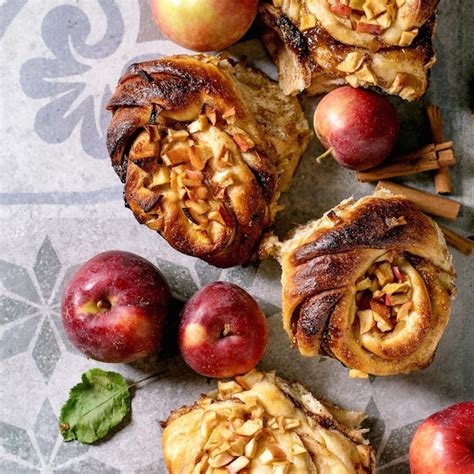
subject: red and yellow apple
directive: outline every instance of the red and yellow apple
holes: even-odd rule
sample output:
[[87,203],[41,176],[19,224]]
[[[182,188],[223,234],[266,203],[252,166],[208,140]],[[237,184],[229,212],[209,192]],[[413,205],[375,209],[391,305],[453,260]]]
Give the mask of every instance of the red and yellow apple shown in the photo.
[[217,282],[204,287],[187,302],[183,310],[178,335],[179,347],[184,360],[192,368],[200,374],[209,377],[230,377],[247,372],[256,366],[262,357],[268,340],[267,324],[264,314],[254,299],[243,289],[233,284],[222,282]]
[[330,150],[333,157],[344,167],[355,170],[362,170],[374,167],[382,162],[391,152],[397,139],[399,128],[397,113],[387,98],[374,92],[349,86],[345,86],[336,89],[325,96],[319,103],[314,114],[314,129],[321,143],[326,150]]
[[68,283],[63,294],[61,310],[62,321],[66,334],[77,349],[89,357],[106,362],[131,362],[151,354],[159,348],[168,307],[171,295],[167,282],[157,268],[148,261],[134,254],[122,251],[109,251],[97,255],[81,266]]
[[474,474],[474,402],[465,402],[453,405],[428,417],[416,430],[410,446],[409,457],[411,474]]
[[151,5],[154,18],[161,31],[174,42],[188,49],[196,51],[216,51],[229,47],[240,39],[247,31],[256,17],[258,6],[258,0],[151,0]]

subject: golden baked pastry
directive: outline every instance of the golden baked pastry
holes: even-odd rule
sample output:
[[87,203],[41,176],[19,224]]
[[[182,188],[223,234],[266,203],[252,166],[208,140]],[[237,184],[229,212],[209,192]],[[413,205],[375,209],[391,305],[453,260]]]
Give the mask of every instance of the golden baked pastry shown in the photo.
[[277,85],[261,72],[229,59],[198,55],[194,56],[177,56],[131,65],[122,77],[108,105],[113,114],[107,136],[107,145],[114,169],[125,184],[124,199],[139,222],[158,232],[177,250],[198,257],[216,266],[227,267],[247,262],[252,257],[264,230],[274,221],[279,195],[288,187],[297,164],[310,139],[310,132],[298,100],[284,96]]
[[305,13],[308,1],[286,0],[273,2],[282,5],[278,8],[270,3],[265,3],[260,7],[261,17],[264,24],[263,41],[278,69],[280,85],[285,94],[296,94],[305,90],[309,95],[321,94],[346,83],[354,87],[364,87],[375,86],[390,94],[397,95],[406,100],[412,101],[420,98],[426,91],[428,84],[428,73],[435,60],[432,42],[436,15],[432,15],[420,28],[417,35],[410,38],[410,46],[402,46],[379,49],[369,49],[361,46],[345,44],[337,40],[323,27],[314,15]]
[[296,230],[293,236],[281,245],[279,251],[283,272],[282,314],[284,327],[292,342],[304,356],[326,355],[337,359],[351,369],[374,375],[390,375],[425,368],[432,362],[438,343],[448,322],[452,297],[455,293],[454,279],[455,273],[443,235],[432,219],[425,215],[409,200],[382,191],[354,202],[350,200],[344,201],[321,218]]
[[358,427],[366,415],[360,413],[347,411],[331,405],[322,403],[297,382],[288,383],[272,373],[264,373],[254,370],[229,382],[218,382],[218,390],[202,398],[192,406],[182,408],[172,413],[165,424],[162,440],[164,457],[170,474],[235,474],[336,474],[375,473],[375,454]]
[[[325,30],[336,40],[345,44],[369,49],[373,51],[392,46],[400,46],[405,47],[410,45],[419,32],[419,28],[423,26],[429,18],[435,14],[439,0],[290,0],[290,3],[300,4],[302,9],[300,16],[300,26],[311,21],[313,15]],[[281,0],[282,5],[285,0]]]

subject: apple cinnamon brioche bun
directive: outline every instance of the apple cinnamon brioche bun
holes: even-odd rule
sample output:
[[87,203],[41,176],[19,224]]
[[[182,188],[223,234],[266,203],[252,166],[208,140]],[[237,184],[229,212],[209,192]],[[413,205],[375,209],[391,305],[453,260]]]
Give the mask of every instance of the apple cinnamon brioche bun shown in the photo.
[[131,65],[122,77],[108,105],[113,114],[107,136],[107,145],[114,169],[125,184],[124,199],[139,222],[158,232],[177,250],[200,258],[220,268],[246,263],[252,257],[264,230],[274,221],[279,196],[289,185],[296,166],[310,139],[309,128],[297,99],[285,97],[277,85],[261,72],[229,59],[202,55],[190,56],[182,55]]
[[306,356],[326,355],[335,358],[351,369],[374,375],[391,375],[426,368],[432,361],[439,341],[448,322],[452,298],[455,294],[454,278],[455,272],[443,235],[432,219],[425,215],[409,200],[382,191],[373,196],[363,198],[356,202],[350,200],[344,201],[321,218],[297,230],[293,236],[280,246],[280,256],[283,270],[282,279],[283,288],[282,307],[284,327],[294,345]]
[[[305,90],[309,95],[325,93],[340,85],[349,84],[354,87],[377,87],[389,94],[397,95],[406,100],[417,100],[424,94],[428,86],[428,73],[435,60],[432,42],[435,24],[437,0],[407,0],[403,3],[395,0],[273,0],[273,4],[268,0],[260,6],[261,19],[264,25],[262,39],[279,72],[280,85],[285,94],[296,94]],[[357,4],[360,8],[350,7]]]
[[204,396],[192,406],[182,408],[172,413],[165,424],[162,441],[164,455],[168,471],[172,474],[224,473],[273,474],[332,474],[337,472],[350,474],[375,473],[374,453],[358,427],[366,415],[322,403],[297,382],[288,383],[273,373],[265,373],[254,370],[229,382],[218,382],[218,391]]

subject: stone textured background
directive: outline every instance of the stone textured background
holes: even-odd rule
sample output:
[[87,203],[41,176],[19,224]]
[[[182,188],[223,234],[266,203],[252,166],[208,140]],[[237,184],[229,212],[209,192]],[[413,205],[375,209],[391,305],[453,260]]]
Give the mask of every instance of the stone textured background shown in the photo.
[[[319,395],[347,407],[368,411],[371,441],[378,449],[379,471],[384,474],[408,472],[407,451],[413,431],[424,417],[449,404],[474,398],[474,333],[471,317],[474,305],[472,277],[473,260],[454,252],[459,294],[453,306],[453,316],[431,368],[409,375],[355,381],[347,379],[347,370],[335,361],[324,359],[304,359],[291,349],[280,324],[280,267],[273,261],[223,271],[175,252],[154,233],[138,225],[122,203],[122,189],[105,155],[104,135],[109,117],[103,107],[124,67],[134,61],[184,51],[165,40],[151,21],[147,0],[45,0],[0,0],[0,118],[2,171],[0,178],[0,473],[64,473],[165,473],[161,450],[159,419],[165,419],[170,410],[191,401],[215,384],[191,372],[178,357],[153,357],[140,363],[112,366],[84,359],[66,340],[59,321],[59,302],[62,286],[78,265],[100,251],[118,249],[133,251],[156,263],[166,275],[178,296],[188,297],[201,286],[218,279],[235,282],[253,293],[269,317],[271,340],[261,367],[276,370],[283,376],[298,379]],[[433,70],[431,88],[422,103],[410,104],[392,99],[403,119],[399,147],[404,150],[429,142],[429,133],[422,106],[429,102],[442,105],[446,137],[454,140],[458,163],[453,171],[455,198],[464,204],[461,216],[451,227],[464,234],[474,234],[474,125],[469,109],[469,81],[474,78],[474,15],[467,0],[441,0],[436,45],[439,60]],[[134,396],[132,418],[127,426],[110,439],[92,447],[63,442],[57,431],[57,416],[70,388],[78,382],[83,371],[96,366],[118,371],[132,381],[164,368],[165,376],[140,388]],[[281,236],[294,225],[316,217],[351,194],[357,197],[372,192],[372,186],[358,184],[351,172],[339,168],[332,159],[317,166],[313,158],[322,151],[315,140],[302,161],[275,228]],[[259,43],[250,35],[232,50],[237,55],[244,54],[270,74],[276,74]],[[403,181],[431,191],[431,177],[418,176]],[[304,98],[304,106],[310,119],[317,100]]]

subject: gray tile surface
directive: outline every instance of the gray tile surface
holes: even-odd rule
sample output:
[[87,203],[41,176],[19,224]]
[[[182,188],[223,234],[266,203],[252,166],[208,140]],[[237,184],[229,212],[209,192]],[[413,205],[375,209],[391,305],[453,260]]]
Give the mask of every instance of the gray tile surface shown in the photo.
[[37,418],[33,426],[39,449],[44,463],[48,464],[55,445],[59,435],[57,427],[57,417],[50,403],[49,399],[45,399],[38,414]]
[[5,453],[16,457],[22,460],[35,464],[39,464],[39,459],[28,434],[24,429],[20,428],[0,422],[0,445]]
[[[154,233],[138,225],[122,203],[122,188],[107,161],[104,136],[109,116],[103,107],[126,63],[183,51],[165,40],[152,23],[146,0],[49,1],[43,2],[7,0],[0,4],[0,48],[1,52],[0,131],[4,145],[0,151],[2,162],[8,163],[0,177],[0,374],[0,473],[164,473],[159,424],[172,409],[191,402],[215,385],[193,373],[177,356],[158,361],[155,356],[135,364],[112,366],[131,381],[166,368],[167,375],[138,389],[134,399],[132,422],[108,441],[91,447],[62,442],[57,430],[57,417],[71,387],[79,381],[81,373],[94,366],[111,369],[110,365],[96,363],[81,356],[67,340],[58,317],[62,289],[78,265],[102,250],[121,249],[137,253],[158,265],[179,297],[189,297],[201,286],[220,279],[240,284],[254,295],[269,318],[270,343],[261,367],[276,370],[285,377],[301,380],[317,394],[344,406],[367,411],[371,442],[377,447],[380,472],[387,474],[408,472],[407,453],[410,438],[419,421],[438,409],[459,401],[474,398],[474,331],[470,316],[474,305],[473,260],[454,252],[459,294],[453,306],[453,315],[432,366],[421,373],[366,380],[348,380],[346,370],[333,360],[301,358],[290,346],[278,313],[280,302],[279,265],[273,261],[227,270],[216,269],[203,262],[176,253]],[[474,71],[474,12],[464,0],[442,0],[436,43],[438,57],[428,95],[417,105],[391,99],[402,117],[399,149],[408,149],[426,143],[428,129],[422,106],[430,102],[442,105],[445,136],[454,140],[458,163],[453,170],[455,198],[464,204],[459,220],[449,226],[461,233],[474,235],[474,125],[468,106],[468,83]],[[331,159],[317,166],[313,160],[322,150],[315,140],[298,169],[290,192],[282,199],[287,208],[279,215],[275,229],[282,236],[293,226],[319,215],[351,194],[357,197],[372,192],[372,186],[357,184],[352,173],[337,166]],[[251,40],[232,49],[274,73],[260,46]],[[432,191],[432,177],[423,175],[401,181]],[[302,99],[309,119],[318,99]]]
[[61,352],[49,320],[45,319],[42,326],[38,339],[32,352],[32,356],[38,367],[38,368],[47,381],[52,374],[61,356]]
[[0,340],[0,359],[6,359],[27,350],[34,335],[40,319],[39,317],[33,317],[26,320],[19,325],[10,328],[4,331],[1,339]]

